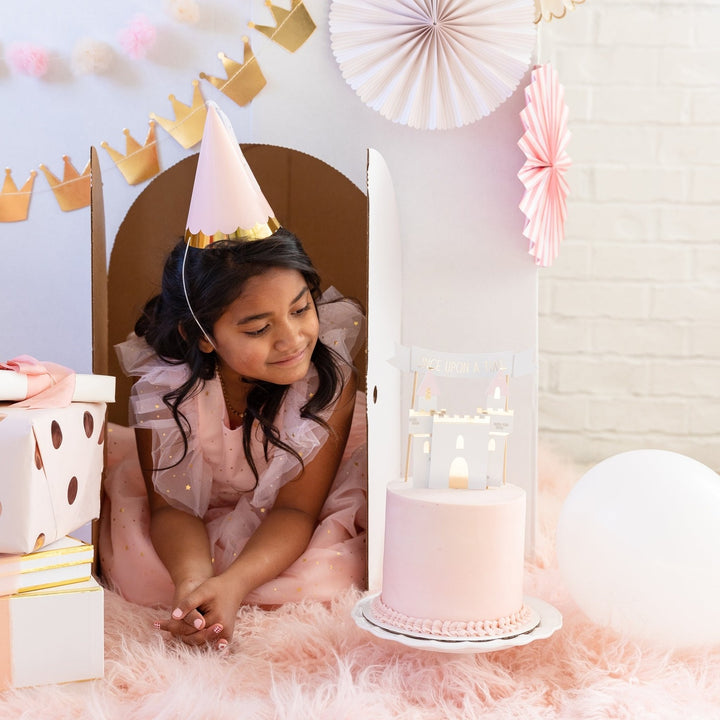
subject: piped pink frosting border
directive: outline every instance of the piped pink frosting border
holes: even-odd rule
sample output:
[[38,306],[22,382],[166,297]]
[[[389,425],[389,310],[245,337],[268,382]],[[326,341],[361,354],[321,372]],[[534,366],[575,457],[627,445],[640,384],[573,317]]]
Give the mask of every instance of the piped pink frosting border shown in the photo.
[[429,635],[441,638],[446,637],[458,638],[467,637],[496,637],[511,634],[529,622],[532,615],[532,609],[524,604],[518,612],[505,617],[490,620],[464,621],[417,618],[407,616],[389,607],[382,601],[381,597],[376,597],[372,605],[372,613],[377,620],[399,630],[418,635]]

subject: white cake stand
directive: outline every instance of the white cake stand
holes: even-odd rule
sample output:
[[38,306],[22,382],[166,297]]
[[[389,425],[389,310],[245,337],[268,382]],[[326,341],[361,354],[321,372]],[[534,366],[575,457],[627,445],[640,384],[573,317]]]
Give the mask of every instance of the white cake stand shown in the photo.
[[353,607],[352,616],[358,626],[379,638],[390,640],[412,648],[449,653],[486,653],[529,644],[535,640],[547,638],[562,626],[562,617],[559,611],[551,605],[541,599],[525,596],[524,601],[536,614],[539,620],[532,629],[507,637],[465,640],[445,639],[408,635],[399,629],[393,630],[387,625],[382,626],[373,622],[372,603],[380,593],[374,593],[363,598]]

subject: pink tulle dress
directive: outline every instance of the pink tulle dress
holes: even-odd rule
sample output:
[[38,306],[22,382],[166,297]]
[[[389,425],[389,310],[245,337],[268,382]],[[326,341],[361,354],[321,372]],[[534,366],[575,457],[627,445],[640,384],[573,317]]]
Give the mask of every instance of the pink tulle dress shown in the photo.
[[[187,454],[183,459],[180,431],[161,398],[169,389],[177,387],[187,378],[187,366],[169,364],[160,359],[142,338],[132,335],[116,348],[125,374],[139,378],[133,387],[129,428],[111,424],[107,436],[108,459],[98,541],[101,570],[107,584],[130,601],[149,606],[168,607],[172,602],[174,588],[170,576],[154,549],[149,534],[149,508],[132,427],[150,428],[153,432],[153,462],[156,469],[153,478],[155,489],[172,505],[203,518],[210,542],[214,566],[220,573],[232,563],[271,508],[281,487],[300,472],[300,463],[291,455],[271,445],[268,460],[264,459],[261,438],[253,433],[252,450],[260,478],[257,484],[242,449],[242,428],[231,429],[218,376],[206,382],[201,391],[183,403],[182,410],[192,427]],[[351,585],[364,587],[366,581],[367,469],[365,396],[358,392],[350,433],[343,458],[307,550],[277,578],[257,588],[245,599],[249,604],[272,605],[309,598],[326,601]],[[292,445],[308,463],[327,439],[327,430],[312,420],[301,418],[299,412],[317,384],[313,366],[305,378],[290,386],[275,423],[284,441]],[[364,337],[365,319],[353,303],[340,300],[333,290],[326,292],[318,306],[321,340],[350,363]],[[327,420],[334,408],[329,406],[321,415]]]

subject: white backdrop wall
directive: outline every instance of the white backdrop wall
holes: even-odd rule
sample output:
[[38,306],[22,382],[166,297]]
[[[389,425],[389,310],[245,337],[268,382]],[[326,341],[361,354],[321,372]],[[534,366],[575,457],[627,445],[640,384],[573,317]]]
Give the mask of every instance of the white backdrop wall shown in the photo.
[[589,465],[621,451],[645,447],[660,448],[686,454],[720,471],[720,129],[720,2],[716,0],[588,0],[564,18],[541,26],[540,59],[554,63],[565,86],[573,135],[569,150],[573,159],[566,240],[556,265],[540,273],[540,440]]
[[[194,79],[202,72],[224,76],[217,52],[242,60],[242,36],[248,34],[268,84],[248,107],[241,108],[204,81],[204,97],[215,100],[229,116],[241,142],[273,143],[305,151],[336,167],[364,190],[368,146],[383,154],[395,182],[403,250],[403,342],[464,353],[537,348],[537,273],[522,235],[524,218],[517,207],[523,189],[516,175],[524,160],[518,146],[525,77],[512,97],[489,116],[465,127],[449,131],[419,131],[388,121],[362,103],[342,77],[331,51],[328,24],[329,0],[305,1],[318,29],[294,55],[247,27],[248,20],[267,25],[272,16],[261,1],[198,0],[201,16],[198,26],[184,26],[167,17],[161,2],[92,0],[30,0],[0,11],[0,51],[16,41],[38,42],[52,50],[51,71],[41,80],[22,76],[0,61],[0,162],[11,168],[18,186],[42,162],[60,176],[64,153],[82,171],[92,144],[99,148],[103,177],[108,240],[110,244],[128,208],[144,185],[129,187],[100,144],[103,140],[124,151],[123,127],[143,143],[150,111],[172,118],[168,94],[189,103]],[[28,221],[0,226],[3,267],[0,313],[0,356],[5,359],[24,352],[89,372],[91,359],[89,209],[61,213],[43,176],[37,175]],[[528,488],[535,482],[536,382],[535,375],[516,384],[510,401],[518,415],[510,456],[510,480]],[[114,65],[106,75],[77,77],[71,70],[70,57],[74,44],[85,35],[109,42],[115,49]],[[115,34],[140,10],[157,26],[158,39],[145,60],[133,61],[121,54]],[[161,168],[167,168],[190,153],[157,127]]]

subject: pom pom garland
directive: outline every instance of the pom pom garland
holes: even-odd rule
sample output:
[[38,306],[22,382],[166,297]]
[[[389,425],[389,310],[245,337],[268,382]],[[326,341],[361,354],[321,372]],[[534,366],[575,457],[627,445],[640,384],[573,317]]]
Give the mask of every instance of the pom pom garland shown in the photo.
[[137,14],[127,27],[122,29],[118,34],[118,40],[125,53],[131,58],[137,60],[145,57],[149,48],[152,46],[156,38],[156,29],[149,21],[145,15]]
[[47,73],[48,67],[48,52],[44,47],[28,43],[15,43],[9,46],[6,57],[9,64],[13,69],[22,74],[34,77],[42,77]]
[[84,75],[89,74],[101,74],[107,71],[111,66],[113,52],[111,47],[106,43],[88,38],[83,38],[77,42],[73,50],[72,57],[72,66],[75,73]]
[[175,20],[182,23],[190,25],[197,24],[200,15],[198,3],[194,0],[167,0],[165,6],[166,12]]

